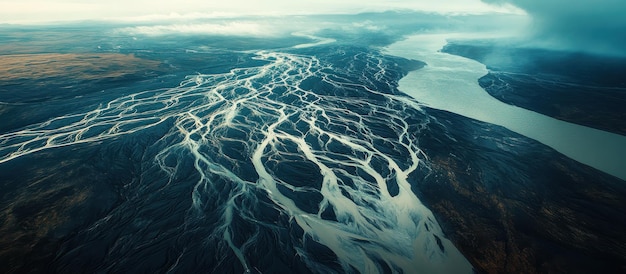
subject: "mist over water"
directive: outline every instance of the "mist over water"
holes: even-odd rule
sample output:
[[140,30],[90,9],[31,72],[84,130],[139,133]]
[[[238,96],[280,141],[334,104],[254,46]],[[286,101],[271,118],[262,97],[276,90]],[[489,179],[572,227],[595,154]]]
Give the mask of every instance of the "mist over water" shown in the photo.
[[569,1],[561,0],[549,1],[527,0],[522,1],[514,0],[482,0],[482,2],[494,4],[512,4],[526,11],[533,22],[528,26],[525,32],[519,36],[525,40],[523,43],[533,47],[592,53],[602,55],[624,57],[626,53],[623,49],[626,45],[626,38],[622,35],[626,26],[626,22],[623,18],[623,12],[626,8],[626,3],[618,0],[601,0],[597,1],[583,0],[573,3]]

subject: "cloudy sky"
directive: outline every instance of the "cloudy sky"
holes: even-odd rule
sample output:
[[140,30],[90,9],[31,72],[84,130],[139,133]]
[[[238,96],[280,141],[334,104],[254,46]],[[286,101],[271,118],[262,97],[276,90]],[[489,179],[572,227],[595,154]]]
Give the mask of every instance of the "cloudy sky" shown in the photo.
[[405,9],[448,14],[481,14],[498,13],[527,14],[533,22],[528,32],[534,41],[542,46],[622,55],[626,56],[626,0],[437,0],[327,0],[307,1],[285,0],[181,0],[173,1],[119,0],[0,0],[0,23],[8,23],[35,24],[55,21],[94,20],[156,21],[160,19],[180,19],[214,17],[226,17],[248,15],[263,15],[349,13]]
[[448,0],[444,1],[424,0],[344,0],[340,1],[330,0],[305,1],[283,0],[189,0],[167,1],[131,0],[108,0],[104,1],[84,0],[0,0],[0,23],[34,23],[41,22],[92,19],[146,18],[164,16],[183,16],[191,14],[199,15],[224,15],[235,14],[239,15],[260,14],[280,15],[285,14],[338,13],[354,13],[366,11],[380,11],[398,9],[407,9],[432,12],[451,13],[470,13],[474,14],[498,12],[503,13],[517,13],[521,11],[506,3],[488,4],[479,0]]
[[483,0],[484,2],[498,4],[512,4],[524,10],[532,17],[533,23],[530,30],[538,46],[578,50],[605,54],[626,56],[626,0],[496,0]]

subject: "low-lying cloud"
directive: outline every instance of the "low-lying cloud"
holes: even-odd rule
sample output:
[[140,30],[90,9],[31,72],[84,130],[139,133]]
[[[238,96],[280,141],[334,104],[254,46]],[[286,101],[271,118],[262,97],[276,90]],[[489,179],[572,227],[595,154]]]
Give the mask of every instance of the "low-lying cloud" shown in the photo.
[[626,21],[624,12],[626,11],[626,1],[620,0],[580,0],[574,1],[566,0],[482,0],[491,4],[512,4],[526,11],[533,19],[531,30],[537,44],[554,47],[613,55],[626,55]]
[[179,24],[157,25],[143,26],[129,27],[118,29],[119,32],[131,35],[138,35],[157,36],[177,34],[204,35],[242,36],[251,37],[263,37],[275,35],[275,32],[269,27],[258,23],[250,22],[230,22],[226,23],[209,23],[187,24]]
[[308,15],[331,14],[353,14],[367,12],[378,12],[398,10],[408,10],[444,14],[479,14],[502,13],[516,13],[520,10],[508,5],[490,5],[478,0],[414,1],[416,0],[373,0],[369,1],[355,0],[336,1],[332,0],[302,1],[272,0],[239,0],[217,1],[191,0],[169,1],[126,0],[88,1],[64,0],[21,0],[19,1],[0,1],[0,23],[31,24],[62,21],[62,22],[84,20],[107,21],[138,21],[172,19],[180,20],[192,17],[211,18],[229,16],[234,17],[259,16]]

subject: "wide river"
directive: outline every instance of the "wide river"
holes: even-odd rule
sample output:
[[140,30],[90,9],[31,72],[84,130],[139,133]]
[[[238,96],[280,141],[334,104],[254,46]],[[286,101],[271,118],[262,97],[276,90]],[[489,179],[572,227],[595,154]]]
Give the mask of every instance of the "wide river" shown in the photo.
[[452,112],[466,117],[501,126],[538,141],[575,160],[622,179],[626,181],[626,136],[611,133],[563,121],[525,109],[504,103],[490,96],[478,83],[478,79],[489,73],[485,65],[470,59],[438,51],[447,43],[447,38],[455,38],[455,34],[423,34],[411,36],[386,48],[386,53],[393,55],[422,61],[427,64],[424,68],[411,72],[399,81],[399,89],[427,107]]

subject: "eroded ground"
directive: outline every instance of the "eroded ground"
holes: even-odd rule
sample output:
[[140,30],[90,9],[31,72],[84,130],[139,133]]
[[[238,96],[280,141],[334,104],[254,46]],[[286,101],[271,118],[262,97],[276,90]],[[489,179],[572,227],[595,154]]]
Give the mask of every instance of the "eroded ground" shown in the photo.
[[44,53],[40,54],[26,54],[0,55],[0,81],[4,82],[9,81],[40,81],[37,83],[30,83],[38,85],[45,85],[47,81],[51,81],[59,77],[65,77],[76,80],[100,80],[104,78],[118,78],[137,73],[157,70],[160,62],[138,58],[132,54],[106,53]]

